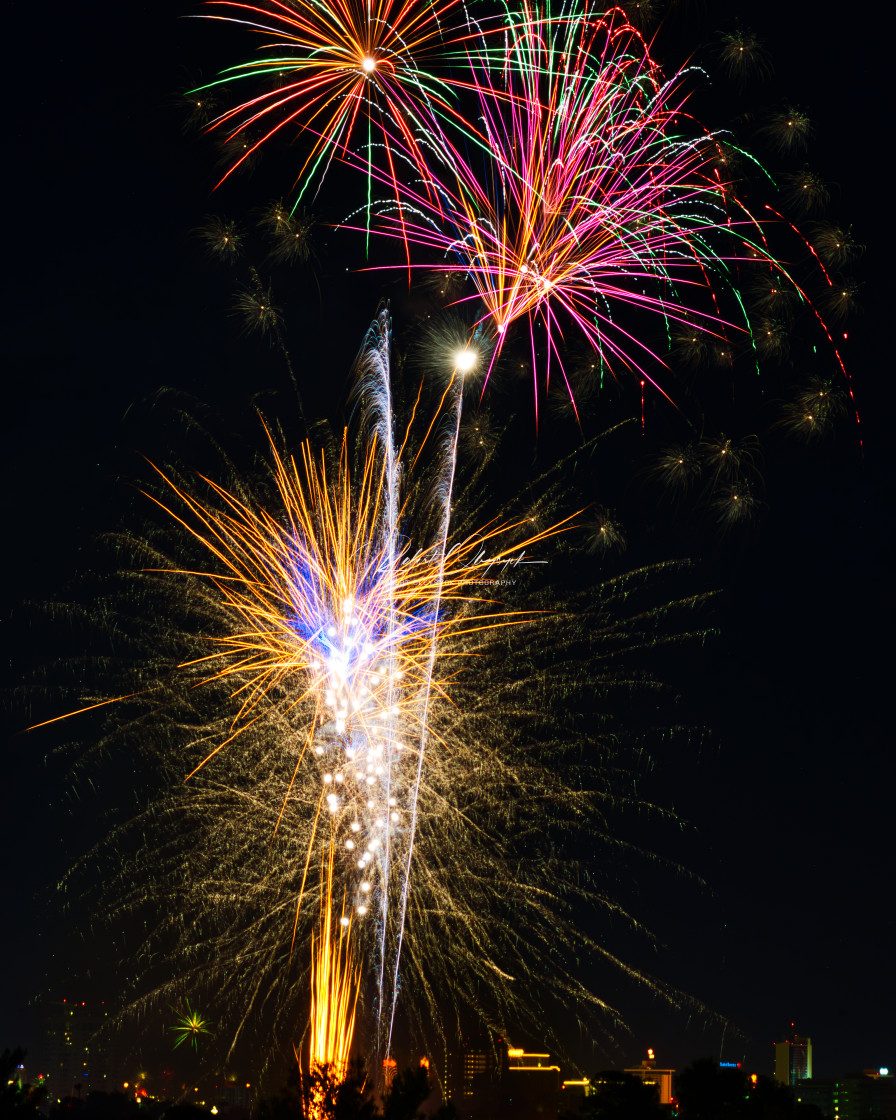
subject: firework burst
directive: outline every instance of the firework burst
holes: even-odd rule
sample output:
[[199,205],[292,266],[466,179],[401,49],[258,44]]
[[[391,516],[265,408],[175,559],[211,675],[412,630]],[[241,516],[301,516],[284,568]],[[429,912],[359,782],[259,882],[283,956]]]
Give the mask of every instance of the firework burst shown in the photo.
[[722,338],[747,325],[734,300],[739,329],[724,319],[716,291],[732,287],[732,262],[744,258],[746,247],[765,260],[756,222],[739,207],[716,165],[719,143],[695,126],[685,111],[684,74],[665,80],[638,33],[616,13],[601,19],[546,21],[529,11],[506,35],[500,52],[491,42],[467,52],[477,98],[481,149],[453,144],[446,130],[436,138],[431,162],[436,174],[421,190],[402,187],[400,207],[381,209],[382,230],[456,261],[441,268],[467,276],[484,311],[480,320],[495,336],[497,357],[514,322],[527,323],[533,357],[546,350],[547,373],[563,368],[560,355],[567,328],[578,330],[595,350],[603,369],[630,372],[651,383],[663,360],[630,318],[645,310],[658,320],[661,336],[681,327]]
[[198,1051],[198,1040],[200,1035],[207,1035],[211,1033],[208,1021],[192,1008],[188,1001],[185,1011],[178,1016],[177,1024],[170,1029],[177,1034],[177,1039],[174,1045],[175,1049],[186,1043],[192,1047],[194,1051]]
[[204,17],[247,26],[260,42],[259,57],[226,70],[218,80],[194,92],[194,96],[250,83],[260,89],[254,96],[218,116],[209,129],[223,133],[226,145],[236,145],[228,176],[276,136],[298,132],[307,134],[311,141],[296,174],[300,197],[312,179],[322,178],[333,159],[359,143],[369,162],[385,140],[387,173],[394,178],[395,169],[384,121],[399,129],[408,151],[420,157],[413,125],[430,120],[435,112],[452,112],[450,82],[435,75],[432,66],[444,68],[446,42],[465,38],[449,22],[460,10],[460,0],[440,0],[432,5],[409,0],[262,0],[255,4],[231,0],[209,0],[215,14]]
[[[471,1006],[491,1024],[522,1021],[535,1007],[514,978],[521,971],[594,1017],[611,1011],[578,974],[582,953],[666,990],[630,968],[581,922],[582,911],[622,913],[584,874],[572,836],[588,836],[610,861],[620,844],[609,823],[626,770],[614,705],[628,702],[634,678],[656,695],[656,686],[632,668],[645,649],[683,636],[678,621],[703,600],[694,595],[658,605],[651,586],[659,574],[643,570],[567,597],[563,606],[523,558],[555,532],[558,485],[517,501],[518,515],[476,531],[462,468],[451,490],[444,455],[453,439],[407,436],[402,448],[392,446],[386,327],[380,322],[365,348],[360,391],[363,440],[355,463],[349,439],[320,454],[307,446],[295,460],[270,449],[271,473],[260,489],[200,477],[189,483],[167,471],[155,496],[170,525],[156,540],[131,539],[136,599],[104,604],[101,617],[114,620],[120,650],[149,638],[152,649],[134,661],[141,694],[118,706],[101,752],[115,739],[142,742],[158,770],[158,796],[110,842],[133,853],[125,865],[110,854],[108,910],[147,918],[147,940],[136,964],[129,1011],[140,1016],[187,988],[213,1000],[226,1061],[247,1035],[293,1040],[310,987],[324,1021],[314,1029],[331,1057],[348,1037],[355,969],[361,969],[360,1002],[380,1053],[386,1052],[399,986],[415,995],[406,1008],[431,1024]],[[504,586],[529,587],[522,612],[493,602]],[[445,505],[457,504],[454,533],[444,537]],[[453,408],[454,378],[442,401]],[[302,948],[314,939],[313,967]],[[414,484],[400,463],[416,464]]]
[[767,78],[771,71],[771,63],[763,41],[749,29],[738,27],[737,29],[722,36],[719,51],[720,60],[730,76],[743,85],[749,77]]

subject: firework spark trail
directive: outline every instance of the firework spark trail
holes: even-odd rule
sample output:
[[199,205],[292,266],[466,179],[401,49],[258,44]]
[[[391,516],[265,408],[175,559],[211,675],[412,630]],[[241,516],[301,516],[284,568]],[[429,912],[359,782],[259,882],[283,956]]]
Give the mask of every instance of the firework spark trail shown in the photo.
[[[390,1051],[392,1027],[397,999],[401,948],[417,819],[417,802],[425,755],[428,705],[436,654],[445,554],[444,542],[450,520],[450,489],[447,496],[437,488],[434,495],[441,506],[440,525],[435,546],[436,586],[426,611],[432,622],[429,631],[430,648],[421,689],[422,699],[419,704],[416,770],[408,789],[409,822],[406,859],[401,860],[398,912],[396,920],[389,912],[392,835],[391,829],[385,836],[384,868],[385,888],[381,894],[380,943],[377,1005],[380,1010],[377,1038],[378,1052],[387,1057]],[[389,608],[394,604],[394,581],[399,558],[399,490],[398,467],[394,442],[394,416],[391,381],[391,327],[388,314],[383,310],[369,330],[359,365],[358,393],[368,429],[383,449],[384,505],[384,527],[388,560],[387,577],[393,584]],[[397,734],[389,736],[386,766],[386,786],[390,802],[393,774],[393,752]],[[396,944],[391,971],[391,989],[386,992],[386,974],[389,964],[387,944],[393,924]],[[454,478],[452,462],[447,468],[449,478]],[[391,695],[386,707],[391,711],[394,701]],[[445,476],[445,466],[438,474]],[[394,666],[389,673],[394,680]]]
[[[397,915],[389,914],[392,832],[385,834],[384,876],[387,884],[381,895],[381,934],[378,1005],[381,1010],[378,1036],[379,1052],[384,1056],[389,1055],[399,987],[399,974],[418,815],[418,801],[426,754],[430,704],[440,636],[440,619],[446,580],[446,566],[459,433],[463,400],[463,376],[475,358],[470,348],[456,352],[451,378],[439,404],[433,425],[444,411],[448,424],[437,436],[435,475],[430,491],[436,513],[434,539],[426,551],[434,570],[432,591],[425,613],[431,619],[428,635],[429,647],[420,684],[417,716],[417,761],[407,794],[409,820],[405,850],[400,856]],[[394,579],[399,560],[399,464],[394,444],[394,416],[391,381],[391,325],[388,313],[382,310],[369,330],[359,365],[358,392],[369,430],[383,449],[384,506],[390,578]],[[394,760],[392,756],[398,733],[397,728],[391,737],[386,770],[387,791],[391,791]],[[387,943],[390,926],[395,943],[391,963],[391,988],[386,992],[386,970],[389,964]]]
[[[435,492],[439,500],[439,520],[435,544],[438,575],[431,605],[433,620],[427,681],[422,691],[420,703],[420,726],[423,730],[428,726],[433,674],[437,655],[437,637],[435,622],[439,615],[443,591],[447,546],[451,518],[453,490],[456,470],[457,450],[463,402],[463,375],[455,366],[445,395],[451,398],[448,414],[452,422],[442,442],[441,455],[442,460],[437,477]],[[425,743],[421,737],[412,805],[410,831],[412,840],[408,847],[397,922],[397,941],[392,980],[393,991],[385,1035],[386,1041],[385,1054],[390,1052],[399,981],[399,971],[410,883],[413,852],[413,837],[417,828],[419,790],[423,771]]]
[[[387,313],[382,310],[370,328],[358,362],[357,377],[358,393],[366,428],[383,449],[384,509],[384,530],[386,538],[388,591],[387,596],[388,625],[393,630],[395,626],[395,575],[400,555],[399,537],[399,489],[398,466],[394,441],[394,417],[391,380],[391,324]],[[381,895],[380,940],[377,1007],[382,1010],[384,1005],[389,925],[389,900],[388,877],[391,866],[392,830],[386,833],[384,859],[387,884]],[[398,739],[390,734],[387,748],[386,783],[387,799],[392,799],[393,745]],[[388,667],[390,686],[387,709],[392,710],[396,704],[391,684],[398,669],[392,658]],[[411,836],[413,832],[415,813],[411,809]],[[378,1031],[378,1046],[382,1046],[382,1033]],[[417,796],[412,788],[411,800],[414,804]],[[392,1007],[397,988],[393,987]],[[389,1054],[388,1042],[383,1053]],[[422,760],[422,742],[419,752]]]

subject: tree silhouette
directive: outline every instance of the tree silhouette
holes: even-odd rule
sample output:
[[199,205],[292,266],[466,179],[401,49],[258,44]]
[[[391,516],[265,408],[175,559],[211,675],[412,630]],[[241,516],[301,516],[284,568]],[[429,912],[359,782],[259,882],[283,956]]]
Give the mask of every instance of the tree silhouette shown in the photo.
[[11,1051],[7,1047],[0,1056],[0,1118],[13,1118],[17,1120],[38,1120],[41,1116],[39,1107],[46,1093],[46,1089],[33,1087],[29,1084],[21,1085],[17,1075],[19,1067],[23,1065],[26,1051],[20,1047]]
[[665,1115],[659,1103],[658,1091],[655,1085],[645,1083],[638,1077],[619,1071],[606,1071],[595,1079],[596,1091],[584,1099],[578,1114],[593,1120],[658,1120]]

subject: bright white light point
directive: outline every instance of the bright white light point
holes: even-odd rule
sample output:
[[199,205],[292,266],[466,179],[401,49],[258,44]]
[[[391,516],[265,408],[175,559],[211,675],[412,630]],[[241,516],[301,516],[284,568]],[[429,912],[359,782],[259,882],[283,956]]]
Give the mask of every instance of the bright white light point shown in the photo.
[[357,865],[359,869],[364,869],[366,865],[366,862],[362,859],[363,860],[359,860]]
[[346,849],[351,851],[355,849],[355,845],[354,840],[348,839],[345,844]]
[[328,636],[332,638],[335,637],[337,632],[335,626],[330,626],[326,631]]
[[375,782],[375,777],[372,775],[368,775],[366,779],[366,784],[371,787]]
[[357,912],[360,916],[364,916],[367,912],[367,907],[363,905],[359,905],[357,908]]
[[336,722],[336,729],[337,733],[341,733],[345,731],[345,719],[338,719]]
[[342,610],[343,614],[349,615],[353,613],[355,605],[354,600],[349,597],[345,597],[342,602]]
[[333,775],[328,773],[324,775],[323,780],[325,784],[330,784],[333,780]]
[[391,814],[391,820],[396,823],[399,821],[399,815],[396,811]]
[[319,746],[315,747],[315,754],[321,757],[324,753],[324,749],[322,746]]
[[396,798],[394,797],[390,797],[388,801],[389,806],[392,807],[396,806],[397,802]]
[[505,330],[505,323],[500,323],[496,325],[496,329],[499,334],[503,334]]
[[477,360],[477,356],[475,351],[467,348],[457,351],[454,355],[454,362],[456,370],[462,374],[471,371],[475,365]]
[[350,921],[348,917],[344,916],[340,918],[340,922],[341,926],[346,927],[348,926]]
[[353,821],[350,826],[351,830],[354,832],[358,832],[360,829],[360,825],[357,821]]
[[367,808],[369,809],[373,809],[374,807],[374,802],[370,799],[367,804]]
[[369,55],[364,57],[361,64],[362,70],[366,73],[372,73],[376,67],[376,60]]
[[371,890],[371,886],[369,882],[365,881],[360,884],[360,888],[362,892],[367,893]]
[[344,775],[340,772],[341,773],[336,773],[335,778],[335,782],[341,785],[344,780]]

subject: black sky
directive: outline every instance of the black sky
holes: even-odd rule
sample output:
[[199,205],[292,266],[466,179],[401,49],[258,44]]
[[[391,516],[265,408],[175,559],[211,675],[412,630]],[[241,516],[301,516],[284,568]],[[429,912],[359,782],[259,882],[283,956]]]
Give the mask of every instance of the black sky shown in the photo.
[[[674,854],[708,882],[703,891],[660,877],[650,918],[665,944],[653,970],[731,1020],[729,1031],[619,991],[634,1031],[619,1057],[633,1061],[648,1044],[672,1065],[712,1052],[769,1073],[772,1043],[792,1020],[814,1039],[818,1074],[895,1063],[894,988],[892,648],[894,464],[890,258],[888,35],[876,11],[740,0],[719,10],[694,6],[659,33],[657,56],[674,64],[733,26],[736,13],[768,41],[775,67],[773,84],[756,94],[757,105],[792,98],[818,123],[808,162],[834,185],[832,214],[869,247],[860,267],[865,313],[852,323],[845,351],[863,420],[864,458],[849,431],[827,452],[780,452],[768,477],[768,513],[756,535],[724,556],[698,556],[712,585],[725,587],[716,654],[701,663],[700,679],[681,684],[694,718],[715,728],[702,752],[661,760],[655,786],[693,825]],[[219,62],[201,23],[177,19],[188,8],[162,3],[14,10],[8,48],[5,381],[4,402],[4,609],[10,689],[57,654],[50,633],[25,603],[65,597],[67,584],[93,559],[92,538],[130,515],[120,477],[139,473],[137,457],[154,438],[144,402],[165,385],[226,409],[244,406],[272,359],[256,341],[239,342],[227,311],[231,284],[211,270],[191,232],[208,212],[238,211],[255,186],[217,201],[204,142],[182,133],[176,92]],[[37,1020],[28,1003],[43,990],[47,953],[65,962],[68,934],[53,907],[50,887],[67,862],[76,833],[94,831],[89,806],[71,807],[60,762],[44,756],[55,740],[20,733],[32,718],[54,714],[15,691],[5,720],[10,734],[3,769],[3,980],[0,984],[0,1046],[37,1045]],[[311,408],[338,408],[340,387],[380,294],[373,280],[344,275],[337,230],[321,274],[322,302],[306,281],[288,281],[277,294],[288,310],[291,353],[307,372]],[[259,173],[261,202],[276,194],[277,168]],[[681,543],[654,541],[654,559]]]

